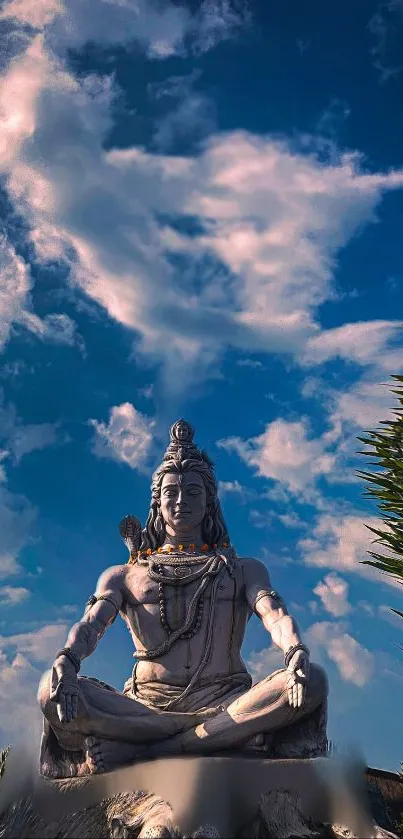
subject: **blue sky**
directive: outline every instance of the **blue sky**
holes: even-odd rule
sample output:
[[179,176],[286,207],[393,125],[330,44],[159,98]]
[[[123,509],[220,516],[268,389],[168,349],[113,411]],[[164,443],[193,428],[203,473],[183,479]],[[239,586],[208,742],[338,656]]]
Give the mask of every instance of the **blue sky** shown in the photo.
[[[262,558],[300,626],[315,658],[327,668],[331,686],[329,734],[340,747],[359,746],[370,764],[395,770],[403,758],[399,704],[402,687],[401,626],[389,607],[402,608],[400,587],[361,564],[371,543],[364,523],[375,523],[376,509],[366,500],[355,470],[364,467],[356,435],[376,426],[396,406],[386,384],[402,367],[402,291],[403,141],[402,84],[403,5],[401,1],[340,3],[214,0],[154,3],[149,0],[8,0],[1,9],[2,52],[0,94],[1,244],[0,261],[0,745],[36,731],[35,689],[42,671],[48,666],[104,568],[127,559],[116,525],[128,511],[146,520],[151,475],[167,443],[169,425],[182,415],[196,426],[197,441],[215,460],[222,502],[231,537],[240,554]],[[130,639],[118,621],[83,669],[121,688],[132,666]],[[255,617],[249,625],[243,653],[256,679],[278,666],[279,657]]]

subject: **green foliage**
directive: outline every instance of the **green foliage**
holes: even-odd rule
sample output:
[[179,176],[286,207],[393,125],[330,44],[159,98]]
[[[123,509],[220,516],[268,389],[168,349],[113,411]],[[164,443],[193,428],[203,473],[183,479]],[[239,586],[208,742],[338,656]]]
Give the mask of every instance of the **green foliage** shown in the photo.
[[[394,419],[381,421],[382,428],[376,431],[368,432],[365,437],[357,438],[370,448],[359,453],[376,459],[370,464],[376,471],[371,472],[359,470],[357,474],[369,484],[365,494],[368,498],[375,499],[386,529],[367,527],[377,538],[373,540],[373,544],[380,544],[387,552],[378,553],[374,551],[367,551],[372,558],[363,562],[391,575],[403,585],[403,375],[394,375],[390,377],[399,383],[396,388],[391,388],[391,392],[397,396],[399,405],[397,410],[393,411]],[[403,613],[393,609],[396,614],[403,617]]]

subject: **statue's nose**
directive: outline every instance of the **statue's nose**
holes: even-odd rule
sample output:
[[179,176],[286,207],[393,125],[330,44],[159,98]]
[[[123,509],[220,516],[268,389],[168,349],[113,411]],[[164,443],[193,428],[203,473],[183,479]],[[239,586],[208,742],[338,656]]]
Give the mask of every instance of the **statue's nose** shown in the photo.
[[187,498],[186,500],[185,494],[182,488],[180,488],[178,494],[176,501],[175,509],[179,512],[181,512],[188,509]]

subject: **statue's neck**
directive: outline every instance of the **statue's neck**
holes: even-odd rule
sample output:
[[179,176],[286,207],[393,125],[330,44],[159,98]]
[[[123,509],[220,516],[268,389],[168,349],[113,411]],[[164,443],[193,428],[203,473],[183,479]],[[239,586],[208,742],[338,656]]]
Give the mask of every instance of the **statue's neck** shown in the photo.
[[187,550],[185,549],[197,550],[201,549],[204,543],[201,533],[201,528],[198,528],[191,532],[181,533],[175,533],[167,531],[163,545],[163,547],[168,547],[170,546],[174,549],[178,549]]

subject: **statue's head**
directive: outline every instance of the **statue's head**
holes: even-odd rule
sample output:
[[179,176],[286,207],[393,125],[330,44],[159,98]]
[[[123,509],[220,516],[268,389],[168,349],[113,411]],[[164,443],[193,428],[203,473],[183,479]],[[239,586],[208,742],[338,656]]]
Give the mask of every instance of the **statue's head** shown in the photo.
[[227,531],[219,502],[213,464],[204,451],[200,451],[193,442],[194,430],[185,420],[180,420],[172,426],[170,433],[170,442],[162,462],[153,475],[151,490],[152,494],[151,505],[147,522],[143,531],[142,550],[149,548],[154,550],[163,545],[167,531],[179,535],[185,542],[187,533],[191,534],[201,525],[201,540],[206,544],[220,546],[228,540]]

